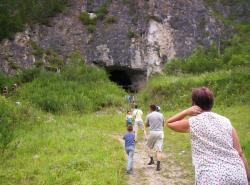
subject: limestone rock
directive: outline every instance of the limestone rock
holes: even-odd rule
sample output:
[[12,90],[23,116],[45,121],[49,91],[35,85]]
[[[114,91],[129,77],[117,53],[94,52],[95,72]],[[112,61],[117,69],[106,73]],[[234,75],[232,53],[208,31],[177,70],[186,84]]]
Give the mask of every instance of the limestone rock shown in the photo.
[[[145,81],[146,77],[153,73],[160,73],[165,63],[175,58],[183,58],[187,57],[200,45],[208,47],[213,43],[217,43],[219,39],[223,39],[221,34],[226,28],[223,24],[212,16],[211,12],[205,5],[203,1],[197,0],[126,0],[128,1],[120,0],[113,1],[105,0],[87,0],[83,1],[75,0],[71,0],[71,6],[67,11],[59,14],[52,19],[49,26],[41,25],[26,26],[26,29],[21,33],[17,33],[13,41],[5,40],[1,42],[0,49],[0,69],[5,72],[9,73],[13,73],[8,63],[9,60],[13,60],[22,68],[30,68],[39,60],[44,61],[43,57],[35,55],[31,43],[34,42],[45,51],[52,49],[65,59],[73,52],[78,50],[88,63],[103,66],[112,71],[116,69],[123,70],[130,74],[132,80],[136,82]],[[109,24],[104,20],[97,20],[96,31],[93,33],[89,33],[86,26],[82,24],[79,18],[80,14],[84,11],[88,12],[91,19],[96,19],[95,11],[105,2],[109,11],[105,18],[113,17],[117,20]],[[137,78],[135,73],[140,74]],[[221,8],[222,4],[217,6]]]

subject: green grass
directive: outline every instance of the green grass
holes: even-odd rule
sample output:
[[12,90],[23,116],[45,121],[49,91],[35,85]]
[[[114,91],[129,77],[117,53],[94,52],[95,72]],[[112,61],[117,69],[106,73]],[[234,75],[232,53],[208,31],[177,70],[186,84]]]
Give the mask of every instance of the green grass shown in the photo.
[[156,76],[151,79],[148,83],[146,88],[138,95],[139,103],[144,105],[148,105],[152,103],[160,104],[164,111],[175,110],[191,105],[190,98],[191,92],[193,88],[197,87],[206,86],[213,90],[216,98],[216,104],[223,106],[235,105],[239,104],[243,105],[246,104],[250,104],[250,68],[241,68],[234,68],[231,70],[223,70],[215,72],[205,73],[198,75],[185,74],[177,76],[161,75]]
[[[16,93],[11,93],[8,98],[0,97],[0,118],[1,122],[0,127],[0,156],[1,154],[0,181],[0,185],[17,184],[23,185],[30,184],[87,184],[105,185],[108,184],[126,184],[125,169],[125,157],[122,145],[111,136],[124,132],[124,118],[116,115],[125,102],[124,98],[125,92],[109,80],[106,72],[102,69],[85,65],[79,56],[74,56],[68,65],[63,67],[60,74],[46,71],[42,68],[31,69],[11,77],[2,74],[0,77],[0,84],[2,87],[6,85],[10,87],[16,81],[19,85],[18,89]],[[16,104],[17,100],[21,104]]]
[[112,134],[116,134],[121,131],[122,124],[121,123],[123,119],[117,116],[109,115],[96,116],[95,114],[83,116],[75,115],[55,116],[48,114],[43,116],[37,115],[41,119],[40,123],[29,125],[24,125],[15,131],[15,138],[10,144],[4,155],[1,156],[0,179],[0,184],[6,185],[11,184],[18,184],[22,185],[27,184],[49,184],[53,185],[74,184],[98,185],[115,184],[125,184],[126,180],[125,173],[125,156],[122,147],[119,142],[112,138]]
[[85,65],[81,58],[77,57],[73,58],[70,64],[61,68],[61,73],[49,72],[42,68],[38,68],[27,70],[13,77],[9,78],[5,75],[0,75],[0,87],[8,86],[10,89],[13,82],[17,82],[19,86],[16,94],[10,98],[16,101],[27,101],[34,105],[35,107],[44,111],[59,114],[72,111],[80,113],[86,113],[99,111],[108,108],[121,107],[123,103],[123,98],[126,93],[121,88],[117,87],[114,83],[110,82],[107,74],[104,69],[102,69]]

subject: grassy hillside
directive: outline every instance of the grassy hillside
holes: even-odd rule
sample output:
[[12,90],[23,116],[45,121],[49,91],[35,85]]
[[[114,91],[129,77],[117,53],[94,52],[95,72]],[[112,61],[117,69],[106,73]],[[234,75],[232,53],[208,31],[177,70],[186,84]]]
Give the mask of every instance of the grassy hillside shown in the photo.
[[113,83],[109,81],[108,76],[105,70],[89,66],[82,63],[72,63],[62,68],[61,73],[49,72],[41,68],[37,68],[25,71],[19,75],[9,78],[4,75],[0,75],[0,86],[7,86],[11,89],[11,83],[17,82],[19,86],[16,95],[9,97],[16,101],[28,101],[36,107],[44,111],[58,114],[68,112],[75,111],[80,113],[84,113],[98,111],[102,109],[122,106],[124,96],[125,92],[119,88]]
[[149,82],[147,86],[138,96],[139,100],[144,104],[148,105],[154,103],[162,104],[162,108],[167,111],[174,110],[186,107],[191,105],[190,99],[192,88],[206,86],[213,90],[215,94],[216,98],[216,106],[226,106],[243,104],[250,104],[250,68],[240,68],[242,67],[229,70],[222,70],[215,72],[209,72],[201,74],[194,75],[190,74],[184,74],[176,76],[164,75],[159,75],[152,78]]
[[81,116],[73,114],[62,116],[54,116],[50,114],[36,113],[33,119],[23,119],[15,129],[12,135],[12,140],[1,156],[0,160],[1,164],[0,169],[0,185],[12,185],[16,184],[23,185],[27,184],[42,185],[57,185],[75,184],[88,185],[125,184],[126,180],[124,173],[125,158],[120,143],[112,138],[112,134],[116,133],[121,130],[121,118],[116,116],[103,115],[98,117],[94,113],[87,116]]
[[15,82],[19,83],[19,87],[16,93],[11,93],[8,98],[0,97],[0,118],[1,122],[0,127],[0,185],[50,184],[53,185],[79,184],[88,185],[125,184],[126,180],[124,173],[125,160],[123,149],[118,141],[113,138],[113,135],[123,132],[123,117],[117,116],[117,111],[123,104],[125,92],[114,84],[108,80],[108,76],[104,70],[93,67],[87,66],[83,64],[72,63],[62,69],[60,74],[49,72],[38,68],[26,71],[16,76],[12,77],[1,75],[1,86],[10,85]]

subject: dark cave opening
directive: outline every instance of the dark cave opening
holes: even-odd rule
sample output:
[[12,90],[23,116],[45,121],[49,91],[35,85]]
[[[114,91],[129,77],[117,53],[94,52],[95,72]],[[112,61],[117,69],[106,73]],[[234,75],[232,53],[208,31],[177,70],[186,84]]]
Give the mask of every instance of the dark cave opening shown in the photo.
[[136,92],[144,87],[146,80],[146,78],[145,71],[140,70],[136,70],[128,68],[107,68],[107,70],[109,74],[109,79],[114,82],[119,86],[126,90],[128,92]]
[[119,86],[120,86],[126,90],[129,91],[130,87],[132,86],[132,82],[129,75],[124,71],[120,70],[114,70],[109,72],[109,76],[110,80],[114,82]]

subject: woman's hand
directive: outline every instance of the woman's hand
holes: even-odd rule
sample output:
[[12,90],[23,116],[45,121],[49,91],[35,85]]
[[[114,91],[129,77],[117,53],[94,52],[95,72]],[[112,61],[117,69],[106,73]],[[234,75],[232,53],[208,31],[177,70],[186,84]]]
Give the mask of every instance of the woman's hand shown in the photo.
[[194,105],[196,106],[193,106],[185,110],[186,115],[193,116],[197,115],[201,113],[202,113],[202,109],[198,106]]

